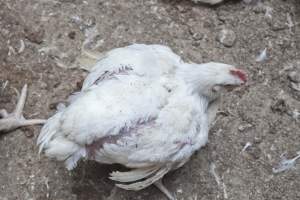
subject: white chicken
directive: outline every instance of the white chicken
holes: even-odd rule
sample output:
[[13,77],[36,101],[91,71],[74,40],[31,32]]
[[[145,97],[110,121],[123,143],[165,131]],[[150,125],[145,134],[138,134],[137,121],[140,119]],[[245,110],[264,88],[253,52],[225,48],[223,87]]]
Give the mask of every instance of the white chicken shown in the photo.
[[40,152],[44,150],[46,155],[65,162],[66,167],[70,170],[74,168],[80,159],[89,159],[108,164],[119,163],[133,170],[126,172],[115,171],[110,174],[110,179],[120,182],[116,186],[128,190],[139,190],[154,184],[170,199],[174,199],[173,195],[164,187],[161,181],[162,177],[171,170],[177,169],[187,162],[193,153],[208,142],[209,123],[213,119],[217,106],[216,100],[226,86],[238,86],[246,83],[246,76],[244,72],[230,65],[219,63],[208,63],[204,64],[186,63],[168,47],[159,45],[134,44],[129,46],[112,50],[105,54],[96,64],[84,82],[81,91],[71,96],[69,104],[65,109],[59,111],[47,121],[42,129],[37,142]]

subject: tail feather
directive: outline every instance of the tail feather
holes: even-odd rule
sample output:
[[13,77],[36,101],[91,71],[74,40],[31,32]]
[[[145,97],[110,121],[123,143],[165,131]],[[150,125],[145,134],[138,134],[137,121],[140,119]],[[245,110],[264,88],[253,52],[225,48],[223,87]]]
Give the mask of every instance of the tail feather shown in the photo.
[[80,149],[80,146],[75,143],[68,140],[60,136],[53,139],[48,143],[46,148],[45,149],[45,153],[48,157],[55,158],[59,160],[65,160],[72,156],[75,153]]
[[37,140],[37,144],[39,147],[39,153],[45,151],[46,156],[58,159],[58,160],[65,161],[66,168],[70,170],[76,167],[77,163],[81,158],[86,156],[86,149],[65,137],[60,127],[62,112],[59,112],[49,119],[43,127],[39,136]]
[[59,130],[60,124],[60,120],[62,113],[60,112],[58,113],[57,113],[53,116],[47,120],[46,124],[42,127],[41,133],[39,135],[37,140],[37,144],[39,147],[39,153],[40,153],[44,150],[42,149],[48,148],[48,145],[52,138],[56,135],[58,130]]

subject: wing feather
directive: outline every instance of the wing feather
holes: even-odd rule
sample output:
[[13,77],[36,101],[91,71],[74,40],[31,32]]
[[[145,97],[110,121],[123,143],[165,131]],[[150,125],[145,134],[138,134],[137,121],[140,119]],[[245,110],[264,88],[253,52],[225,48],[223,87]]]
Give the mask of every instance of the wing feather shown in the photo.
[[135,191],[143,189],[151,185],[155,182],[159,180],[166,174],[170,171],[171,168],[167,166],[159,169],[154,175],[150,177],[145,179],[146,180],[135,182],[136,183],[126,184],[116,184],[117,187],[127,190],[135,190]]
[[128,46],[111,50],[104,55],[100,54],[98,61],[89,74],[83,83],[82,90],[85,90],[93,85],[106,74],[115,74],[124,71],[124,68],[130,74],[137,74],[141,76],[145,76],[148,78],[158,78],[162,74],[173,70],[181,63],[181,59],[177,54],[173,53],[171,49],[165,46],[159,45],[154,45],[134,44],[129,46]]
[[122,172],[116,171],[111,173],[109,178],[112,180],[120,182],[132,182],[137,181],[141,179],[143,179],[158,171],[160,167],[156,166],[153,166],[145,168],[140,168],[132,170],[126,172]]

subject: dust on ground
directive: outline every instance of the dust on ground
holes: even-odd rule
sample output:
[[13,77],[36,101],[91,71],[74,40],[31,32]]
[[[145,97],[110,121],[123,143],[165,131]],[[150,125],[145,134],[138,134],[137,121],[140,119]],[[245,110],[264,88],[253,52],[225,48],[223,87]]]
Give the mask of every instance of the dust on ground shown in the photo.
[[[78,89],[87,73],[78,66],[77,58],[82,54],[82,48],[103,51],[133,43],[156,43],[168,45],[186,60],[197,62],[217,61],[232,64],[245,69],[250,75],[249,85],[224,96],[222,105],[215,124],[210,132],[208,145],[193,156],[191,160],[182,168],[167,175],[164,179],[166,186],[180,199],[194,200],[215,199],[245,200],[250,199],[284,199],[293,200],[300,199],[300,168],[299,163],[289,170],[275,174],[272,169],[277,166],[284,153],[287,158],[295,157],[300,149],[300,92],[299,77],[300,59],[298,53],[300,49],[300,2],[296,0],[229,1],[214,7],[193,3],[189,1],[144,0],[105,0],[57,0],[53,1],[43,0],[6,0],[0,2],[0,88],[6,85],[5,89],[1,89],[0,108],[13,109],[17,100],[17,91],[26,83],[30,86],[24,113],[27,118],[42,117],[46,118],[54,114],[57,103],[65,101],[67,96]],[[52,199],[59,200],[108,199],[113,200],[128,199],[166,199],[154,186],[138,192],[126,191],[115,188],[113,183],[107,177],[112,167],[91,162],[82,162],[76,170],[68,172],[61,163],[38,155],[36,140],[40,127],[36,126],[21,129],[0,136],[0,200],[24,199],[29,200],[38,200]],[[266,48],[266,56],[256,57]]]

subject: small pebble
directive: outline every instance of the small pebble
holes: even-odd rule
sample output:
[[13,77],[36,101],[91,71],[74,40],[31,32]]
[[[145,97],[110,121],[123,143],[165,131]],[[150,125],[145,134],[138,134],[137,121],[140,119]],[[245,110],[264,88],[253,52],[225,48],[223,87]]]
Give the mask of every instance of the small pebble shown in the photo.
[[39,84],[41,89],[45,89],[49,86],[48,85],[46,82],[42,81],[40,81]]
[[90,27],[94,26],[96,24],[96,20],[95,17],[91,16],[93,17],[90,17],[84,22],[85,26]]
[[288,111],[288,106],[285,100],[283,99],[279,99],[272,105],[271,106],[271,110],[274,112],[284,113]]
[[300,83],[300,70],[298,71],[293,71],[288,74],[288,78],[293,82],[298,83]]
[[247,129],[252,127],[254,125],[250,124],[243,124],[239,126],[238,129],[238,130],[242,132],[243,131]]
[[257,160],[258,159],[260,158],[262,152],[260,148],[256,146],[251,146],[247,149],[247,153],[252,156],[252,158]]
[[262,138],[258,137],[254,137],[253,143],[254,142],[256,144],[260,144],[262,142]]
[[182,189],[177,189],[177,193],[183,193]]
[[272,22],[270,22],[271,29],[274,31],[278,31],[286,29],[286,25],[279,21],[275,21],[275,20]]
[[22,128],[24,129],[24,133],[27,138],[32,138],[34,136],[34,132],[32,128],[26,127],[27,128]]
[[224,29],[220,31],[216,39],[222,44],[226,47],[232,47],[235,43],[236,39],[236,35],[235,32],[229,29]]
[[204,21],[203,24],[203,28],[213,28],[214,27],[214,23],[210,20],[206,21]]
[[297,109],[293,111],[292,114],[293,119],[295,119],[297,121],[300,116],[300,111],[299,113]]
[[192,36],[194,40],[201,40],[203,38],[203,34],[199,33],[194,33]]
[[291,88],[299,92],[300,92],[300,83],[297,83],[291,82]]
[[27,28],[24,29],[26,39],[27,39],[31,42],[38,44],[40,44],[44,41],[43,40],[45,34],[45,30],[41,28],[37,30],[31,30]]
[[60,102],[54,102],[49,104],[49,109],[52,110],[56,110],[59,103]]
[[193,39],[195,40],[199,40],[203,39],[204,35],[204,34],[199,31],[201,30],[197,30],[200,28],[193,27],[189,29],[189,33],[191,34]]
[[199,47],[201,43],[201,41],[197,40],[198,41],[193,41],[192,44],[192,46],[197,47]]
[[75,40],[76,32],[74,31],[72,31],[68,33],[68,37],[73,40],[74,38]]
[[186,13],[187,11],[186,7],[179,5],[176,6],[176,7],[179,12],[182,13]]

